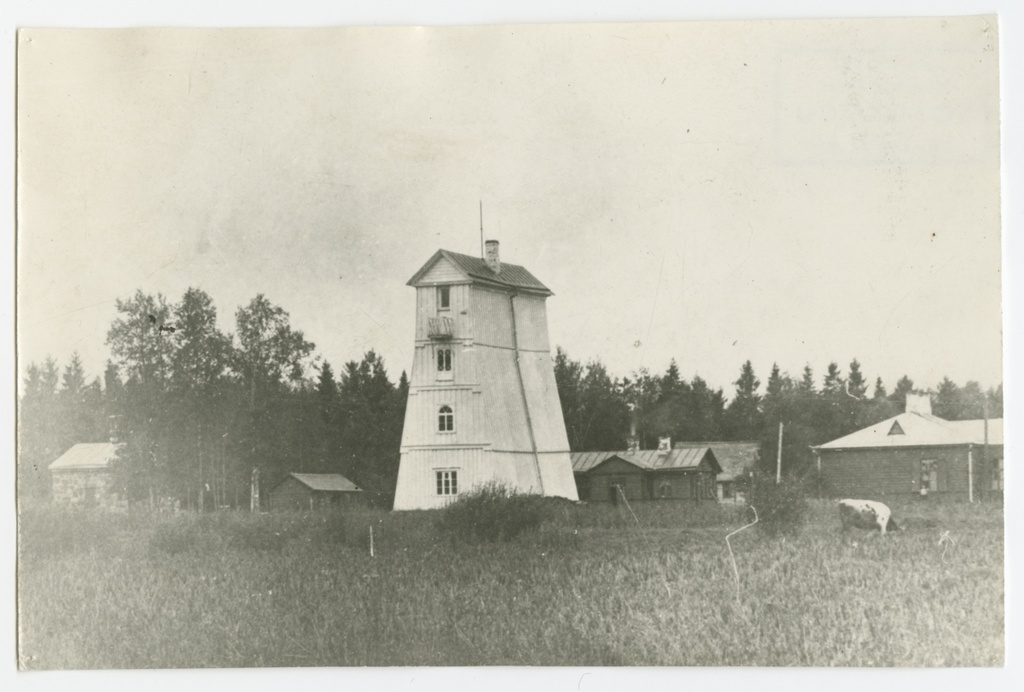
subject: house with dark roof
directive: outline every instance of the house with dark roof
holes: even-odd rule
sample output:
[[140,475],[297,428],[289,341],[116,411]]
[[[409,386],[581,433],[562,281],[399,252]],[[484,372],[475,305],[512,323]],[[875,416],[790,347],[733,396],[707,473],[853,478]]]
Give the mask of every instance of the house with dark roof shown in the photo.
[[271,510],[315,510],[360,501],[364,491],[341,474],[323,474],[289,473],[286,477],[271,489],[269,495],[269,502]]
[[760,456],[760,443],[747,441],[730,442],[715,441],[711,442],[674,442],[673,447],[678,449],[709,447],[723,470],[716,476],[717,496],[720,501],[742,501],[744,492],[744,480],[756,469]]
[[711,447],[672,448],[664,439],[657,450],[631,450],[608,452],[575,452],[570,455],[580,500],[595,502],[617,502],[624,497],[628,501],[661,500],[686,500],[699,501],[716,499],[716,476],[723,471]]
[[949,421],[933,415],[928,395],[908,395],[906,410],[901,414],[832,441],[811,448],[816,455],[817,471],[825,489],[831,496],[870,499],[902,496],[933,497],[972,501],[980,499],[1001,498],[1003,489],[1003,448],[1002,419]]
[[80,443],[74,445],[48,466],[51,476],[53,502],[68,506],[113,508],[121,505],[121,499],[115,488],[112,464],[116,457],[119,444],[110,442],[103,443]]

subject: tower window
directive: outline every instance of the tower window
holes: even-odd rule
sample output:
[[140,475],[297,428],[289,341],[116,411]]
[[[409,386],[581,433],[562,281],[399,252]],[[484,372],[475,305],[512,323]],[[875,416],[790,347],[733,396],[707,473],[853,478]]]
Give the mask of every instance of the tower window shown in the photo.
[[438,301],[438,310],[446,310],[450,309],[450,286],[440,286],[438,289],[437,301]]
[[437,495],[454,495],[458,494],[457,470],[444,470],[442,471],[436,471],[436,491]]
[[437,368],[438,372],[450,372],[452,369],[452,352],[450,348],[441,348],[437,350]]
[[438,421],[438,432],[450,432],[454,431],[454,417],[452,408],[446,405],[439,408]]

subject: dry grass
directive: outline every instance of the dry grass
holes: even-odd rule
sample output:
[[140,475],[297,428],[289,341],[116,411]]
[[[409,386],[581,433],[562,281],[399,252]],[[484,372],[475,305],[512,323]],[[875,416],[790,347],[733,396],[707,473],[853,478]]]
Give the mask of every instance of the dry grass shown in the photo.
[[[649,504],[635,507],[643,533],[626,510],[607,507],[568,508],[538,532],[501,544],[450,543],[434,528],[434,514],[357,510],[339,514],[102,515],[26,507],[21,516],[20,601],[20,657],[25,668],[92,668],[407,665],[994,666],[1003,662],[1003,535],[1001,510],[991,505],[923,505],[893,507],[908,530],[888,537],[865,533],[841,535],[832,504],[814,504],[809,525],[796,537],[774,540],[749,530],[732,538],[740,577],[739,599],[724,536],[747,521],[741,509]],[[368,527],[374,525],[376,559],[368,557]]]

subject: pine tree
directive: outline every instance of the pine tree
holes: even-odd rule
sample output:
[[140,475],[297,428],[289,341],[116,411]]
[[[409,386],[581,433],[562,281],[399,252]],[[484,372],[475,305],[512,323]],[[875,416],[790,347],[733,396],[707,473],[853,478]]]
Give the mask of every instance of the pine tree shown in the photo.
[[811,367],[808,363],[803,370],[802,378],[798,386],[801,392],[806,393],[811,393],[815,392],[815,388],[813,372]]
[[938,386],[937,390],[932,403],[932,413],[936,416],[948,420],[956,420],[960,419],[961,410],[961,403],[960,399],[961,395],[960,388],[951,380],[945,376]]
[[78,396],[85,386],[86,377],[84,371],[78,351],[76,350],[72,355],[70,360],[65,367],[62,379],[62,390],[66,396],[73,398]]
[[734,382],[736,392],[726,411],[725,438],[735,440],[745,440],[754,439],[760,434],[763,424],[763,413],[761,409],[761,397],[757,392],[761,382],[756,378],[751,362],[748,360],[742,365],[740,377]]
[[583,366],[579,361],[571,359],[565,350],[559,346],[556,350],[554,361],[554,374],[564,421],[571,451],[581,451],[584,435],[583,425],[582,388]]
[[900,413],[904,412],[906,407],[906,395],[914,392],[914,383],[910,378],[905,375],[899,379],[893,392],[890,396],[890,399]]
[[320,414],[321,418],[325,424],[332,424],[335,420],[337,414],[338,400],[338,389],[330,363],[325,360],[320,369],[317,391]]
[[867,390],[867,383],[860,369],[860,364],[856,358],[851,361],[849,368],[849,372],[846,383],[848,393],[854,397],[861,399],[865,398]]

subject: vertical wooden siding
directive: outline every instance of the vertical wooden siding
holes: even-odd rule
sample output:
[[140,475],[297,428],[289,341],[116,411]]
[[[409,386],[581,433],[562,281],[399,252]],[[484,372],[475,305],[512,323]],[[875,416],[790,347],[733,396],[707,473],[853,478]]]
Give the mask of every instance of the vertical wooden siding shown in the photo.
[[473,343],[509,349],[514,347],[512,332],[511,305],[509,293],[486,289],[474,286],[471,290],[470,309],[473,319]]
[[514,298],[516,322],[519,346],[521,350],[541,351],[546,353],[550,353],[546,312],[545,297],[523,294],[519,294]]
[[469,296],[470,286],[466,284],[450,285],[450,306],[448,310],[439,311],[437,305],[437,288],[432,286],[418,288],[416,292],[417,310],[416,333],[416,343],[429,341],[428,322],[429,318],[441,316],[446,316],[454,321],[454,338],[459,339],[469,338],[472,333],[471,316],[469,310]]

